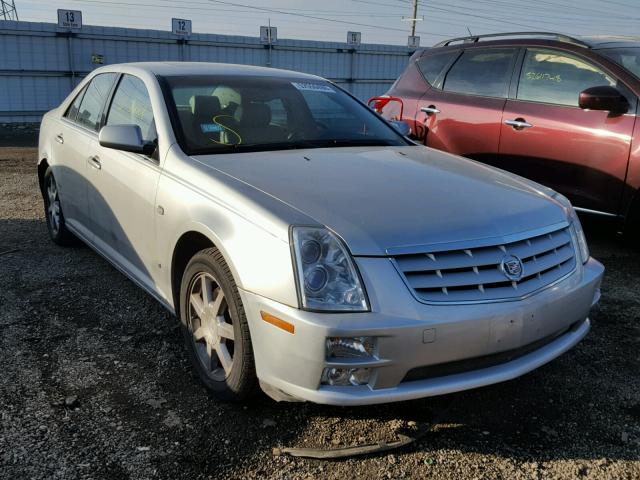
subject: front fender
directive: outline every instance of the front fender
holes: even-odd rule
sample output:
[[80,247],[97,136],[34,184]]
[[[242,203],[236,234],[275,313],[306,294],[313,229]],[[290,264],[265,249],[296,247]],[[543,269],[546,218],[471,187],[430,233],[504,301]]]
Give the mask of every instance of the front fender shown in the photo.
[[[179,178],[169,174],[163,174],[158,182],[157,207],[162,208],[163,214],[157,216],[157,234],[159,261],[162,265],[160,286],[163,296],[172,303],[171,264],[177,243],[185,233],[196,232],[208,238],[220,251],[230,268],[238,287],[293,307],[298,307],[298,303],[292,259],[288,238],[280,234],[288,228],[284,221],[279,224],[276,232],[269,231],[256,221],[263,213],[257,208],[252,217],[244,216],[216,199],[224,196],[225,185],[215,185],[209,180],[200,177],[198,190],[185,177]],[[217,191],[217,198],[206,195],[206,191]],[[188,167],[183,167],[183,173],[188,177]],[[202,182],[210,184],[203,188]]]

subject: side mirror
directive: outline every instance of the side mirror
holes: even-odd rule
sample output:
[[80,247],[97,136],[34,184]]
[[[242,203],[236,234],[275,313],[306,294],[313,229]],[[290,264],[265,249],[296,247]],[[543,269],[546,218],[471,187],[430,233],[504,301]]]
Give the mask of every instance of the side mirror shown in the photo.
[[579,107],[583,109],[606,111],[616,114],[623,114],[628,112],[629,108],[629,104],[625,96],[617,89],[611,86],[597,86],[586,89],[579,94]]
[[406,122],[402,121],[390,121],[391,126],[400,134],[405,137],[411,134],[411,130],[409,126]]
[[151,155],[154,151],[156,147],[154,143],[150,142],[144,142],[140,126],[131,124],[132,125],[109,125],[102,127],[99,133],[99,144],[104,147],[119,150],[147,155]]

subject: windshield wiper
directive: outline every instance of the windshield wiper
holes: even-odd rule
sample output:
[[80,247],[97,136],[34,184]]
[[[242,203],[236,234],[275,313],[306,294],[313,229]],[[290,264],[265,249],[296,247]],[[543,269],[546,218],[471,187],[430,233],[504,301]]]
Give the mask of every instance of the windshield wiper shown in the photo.
[[358,139],[325,139],[312,142],[317,146],[317,148],[346,147],[356,147],[379,146],[395,146],[400,145],[391,141],[377,138],[362,138]]

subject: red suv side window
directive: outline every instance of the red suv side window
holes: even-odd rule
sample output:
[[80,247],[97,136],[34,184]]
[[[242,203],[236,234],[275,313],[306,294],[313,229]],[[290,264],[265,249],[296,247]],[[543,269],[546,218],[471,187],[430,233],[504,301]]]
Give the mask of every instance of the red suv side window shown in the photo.
[[417,61],[417,65],[419,69],[428,83],[436,88],[440,88],[442,86],[436,84],[436,81],[444,69],[446,67],[458,56],[460,52],[456,50],[457,51],[452,51],[440,53],[433,55],[428,55],[424,56]]
[[445,78],[443,89],[452,92],[492,97],[505,97],[512,72],[516,49],[510,48],[494,48],[492,49],[472,49],[464,51],[462,55],[451,68]]
[[580,92],[590,87],[607,85],[615,87],[617,81],[592,64],[575,56],[558,51],[543,49],[529,49],[526,54],[520,76],[517,98],[521,100],[578,107],[578,99]]

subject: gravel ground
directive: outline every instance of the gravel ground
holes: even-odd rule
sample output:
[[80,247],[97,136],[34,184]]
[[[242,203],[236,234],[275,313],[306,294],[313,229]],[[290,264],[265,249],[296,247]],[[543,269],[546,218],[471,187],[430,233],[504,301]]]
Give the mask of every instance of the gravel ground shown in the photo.
[[[592,313],[593,331],[578,347],[550,364],[515,381],[463,393],[378,407],[340,408],[301,404],[278,404],[262,395],[246,406],[221,405],[207,395],[190,369],[175,318],[87,247],[64,249],[53,245],[47,237],[35,172],[35,148],[0,148],[0,452],[0,479],[132,478],[337,478],[583,478],[640,479],[640,255],[625,248],[605,224],[588,225],[592,253],[608,267],[600,306]],[[419,442],[403,450],[344,461],[305,460],[272,455],[274,446],[330,447],[397,438],[396,434],[431,428]]]

